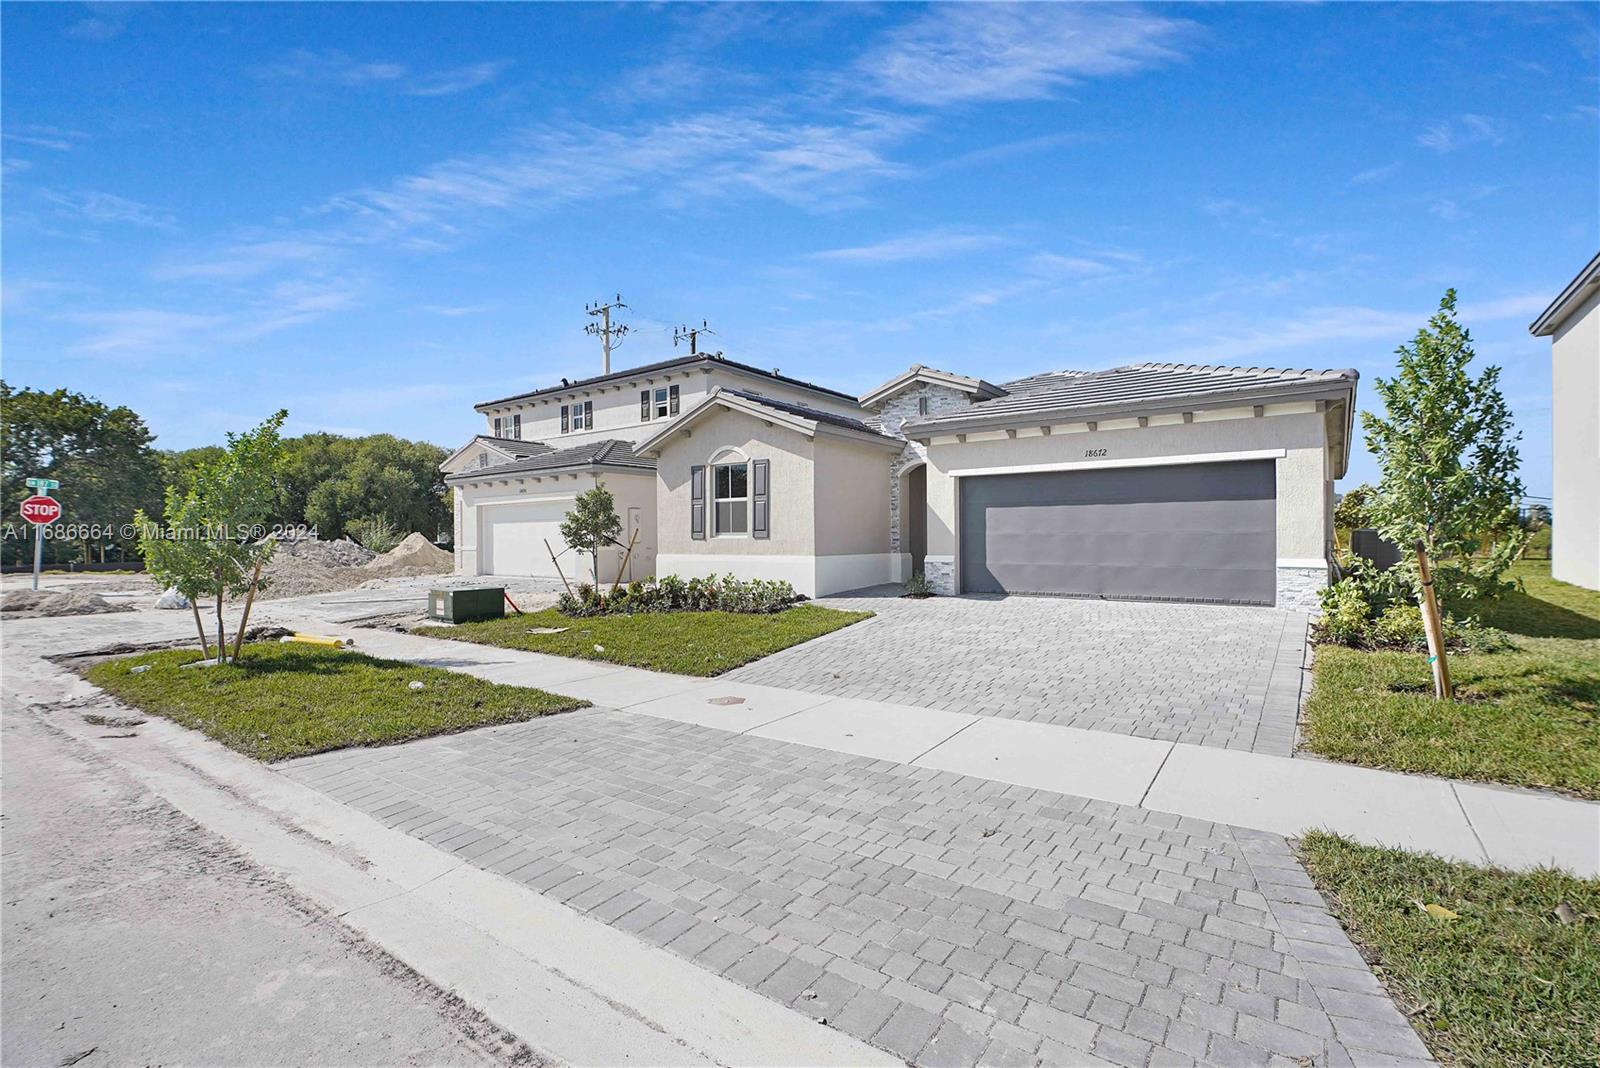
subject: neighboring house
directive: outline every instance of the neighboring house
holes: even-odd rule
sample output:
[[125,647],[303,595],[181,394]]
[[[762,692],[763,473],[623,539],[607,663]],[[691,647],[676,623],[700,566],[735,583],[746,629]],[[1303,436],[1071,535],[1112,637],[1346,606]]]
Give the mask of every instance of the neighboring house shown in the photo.
[[1529,327],[1535,337],[1552,337],[1552,574],[1556,579],[1600,590],[1600,257],[1598,253]]
[[[788,580],[810,596],[901,580],[921,571],[940,592],[1053,594],[1311,607],[1328,579],[1334,480],[1343,476],[1349,451],[1357,374],[1142,363],[1098,372],[1052,372],[999,384],[917,365],[858,399],[712,356],[643,367],[479,406],[485,416],[521,410],[523,434],[555,445],[553,452],[473,468],[471,442],[446,465],[457,491],[458,568],[465,573],[547,573],[519,547],[535,537],[537,499],[567,500],[596,477],[649,479],[655,489],[653,513],[640,508],[656,571],[685,576],[723,573]],[[625,473],[580,466],[547,430],[565,424],[572,435],[569,408],[587,391],[614,414],[590,433],[623,438],[633,467]],[[660,383],[679,375],[677,411],[652,405]],[[568,424],[537,423],[531,415],[545,405],[568,406]],[[610,391],[632,398],[631,427]]]

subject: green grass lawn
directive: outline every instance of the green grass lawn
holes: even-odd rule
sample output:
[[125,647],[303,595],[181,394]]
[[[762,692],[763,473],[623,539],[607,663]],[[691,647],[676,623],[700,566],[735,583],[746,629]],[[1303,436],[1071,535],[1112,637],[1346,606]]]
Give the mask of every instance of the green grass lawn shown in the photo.
[[[1600,881],[1578,879],[1550,870],[1516,873],[1444,861],[1430,856],[1360,845],[1317,831],[1304,837],[1299,851],[1308,871],[1353,939],[1364,950],[1433,1053],[1443,1061],[1476,1066],[1592,1066],[1600,1063]],[[1435,919],[1416,903],[1441,905],[1459,915],[1454,921]],[[1564,923],[1556,911],[1565,902],[1573,922]]]
[[[419,634],[522,650],[608,662],[686,675],[712,676],[871,617],[872,612],[846,612],[813,605],[798,605],[773,614],[713,612],[677,612],[569,618],[554,609],[450,627],[422,627]],[[559,634],[530,634],[536,628],[567,628]]]
[[1484,615],[1484,623],[1509,633],[1513,647],[1492,653],[1451,655],[1449,663],[1459,700],[1440,703],[1431,698],[1431,675],[1425,657],[1416,653],[1370,652],[1323,644],[1316,651],[1313,688],[1306,704],[1303,743],[1308,750],[1330,758],[1374,767],[1561,790],[1589,798],[1600,798],[1600,593],[1551,580],[1547,561],[1523,561],[1514,570],[1526,589],[1500,600]]
[[[197,730],[241,753],[268,762],[346,747],[386,744],[495,724],[515,722],[586,706],[586,702],[535,689],[495,684],[468,675],[365,656],[361,653],[290,643],[246,644],[240,662],[220,667],[184,668],[180,665],[201,658],[197,650],[161,651],[101,662],[86,671],[87,679],[129,705]],[[410,690],[412,680],[424,682],[423,690]],[[141,664],[151,667],[146,673],[132,673]]]

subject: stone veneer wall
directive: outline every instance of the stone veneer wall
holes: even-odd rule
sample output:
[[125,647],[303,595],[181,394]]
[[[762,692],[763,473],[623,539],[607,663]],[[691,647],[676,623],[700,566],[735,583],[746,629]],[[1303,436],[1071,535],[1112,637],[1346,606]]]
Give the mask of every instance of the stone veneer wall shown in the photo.
[[[949,387],[917,381],[878,405],[879,420],[885,433],[902,437],[902,425],[919,417],[919,399],[928,397],[928,416],[968,406],[971,402],[968,394]],[[904,472],[927,460],[925,447],[908,440],[901,452],[890,461],[890,552],[896,554],[902,553],[900,511],[900,478]]]
[[1329,574],[1326,567],[1314,568],[1278,567],[1277,572],[1276,607],[1284,609],[1289,609],[1316,614],[1320,612],[1320,591],[1328,585]]

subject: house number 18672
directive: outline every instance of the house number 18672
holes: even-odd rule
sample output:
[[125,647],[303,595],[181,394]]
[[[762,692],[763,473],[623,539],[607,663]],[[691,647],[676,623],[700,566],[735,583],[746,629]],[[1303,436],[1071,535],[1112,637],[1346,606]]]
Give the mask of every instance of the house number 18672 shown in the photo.
[[1092,449],[1086,450],[1084,454],[1086,458],[1101,458],[1107,456],[1107,449],[1102,448],[1100,449]]

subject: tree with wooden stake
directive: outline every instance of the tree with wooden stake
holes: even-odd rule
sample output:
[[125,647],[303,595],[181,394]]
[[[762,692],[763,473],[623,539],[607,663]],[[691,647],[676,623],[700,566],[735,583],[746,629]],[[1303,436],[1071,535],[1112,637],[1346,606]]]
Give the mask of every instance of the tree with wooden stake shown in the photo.
[[[1448,289],[1435,315],[1413,340],[1397,349],[1397,376],[1374,382],[1385,413],[1361,412],[1368,445],[1380,463],[1381,479],[1366,507],[1373,525],[1396,546],[1422,542],[1433,581],[1452,610],[1470,616],[1474,600],[1498,595],[1512,586],[1503,576],[1525,547],[1528,535],[1519,521],[1518,502],[1524,492],[1519,470],[1518,433],[1498,385],[1500,369],[1490,365],[1474,378],[1467,372],[1475,356],[1469,332],[1456,319],[1456,293]],[[1421,579],[1408,560],[1400,565],[1421,599]]]
[[166,487],[162,524],[153,523],[142,511],[138,513],[139,545],[148,573],[160,583],[173,588],[190,601],[203,654],[210,656],[209,643],[196,603],[201,595],[214,597],[216,606],[216,663],[228,663],[229,655],[223,609],[228,597],[247,595],[245,613],[233,646],[233,659],[240,655],[243,632],[256,591],[264,587],[261,571],[276,549],[275,539],[254,539],[255,529],[265,522],[272,508],[282,453],[280,430],[287,413],[281,411],[245,434],[229,434],[225,450],[196,468],[187,492],[180,494],[175,486]]
[[1436,700],[1453,700],[1453,691],[1448,668],[1442,619],[1424,543],[1418,538],[1414,543],[1416,562],[1420,578],[1420,606],[1429,653],[1429,662],[1432,670]]
[[622,523],[616,512],[614,495],[605,487],[604,481],[598,481],[593,488],[577,495],[572,510],[565,515],[560,525],[560,532],[567,545],[576,551],[591,554],[594,584],[597,589],[600,585],[599,551],[606,546],[623,547],[617,539],[622,530]]

